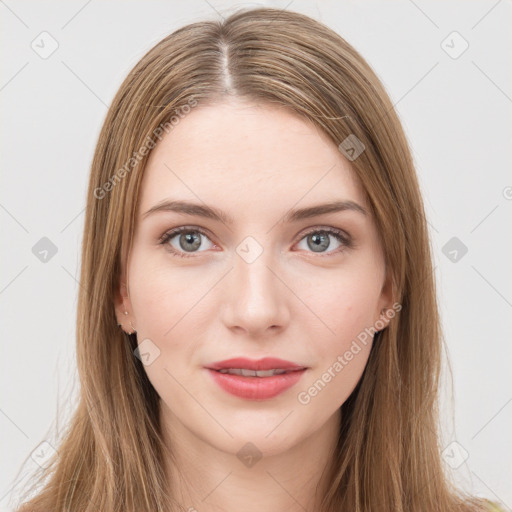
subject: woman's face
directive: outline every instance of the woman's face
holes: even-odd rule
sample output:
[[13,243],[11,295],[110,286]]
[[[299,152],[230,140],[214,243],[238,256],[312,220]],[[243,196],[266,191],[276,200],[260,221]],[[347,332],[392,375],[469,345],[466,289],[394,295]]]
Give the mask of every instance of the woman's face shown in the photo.
[[[222,104],[195,107],[160,141],[151,154],[142,183],[133,244],[126,269],[127,289],[122,287],[116,303],[117,318],[129,330],[129,319],[135,328],[146,373],[161,398],[163,418],[176,433],[185,433],[227,452],[236,453],[248,441],[265,454],[282,452],[339,420],[339,408],[353,391],[366,365],[373,338],[364,333],[383,317],[380,311],[392,303],[377,232],[362,191],[346,158],[317,128],[285,110],[233,100]],[[233,358],[246,358],[254,361],[269,357],[280,358],[306,369],[272,377],[229,375],[210,369],[215,363]],[[348,207],[321,214],[310,209],[335,202],[348,202]],[[165,234],[185,226],[187,233]],[[285,364],[270,363],[271,368],[284,369]],[[234,363],[231,368],[244,368],[244,363]]]

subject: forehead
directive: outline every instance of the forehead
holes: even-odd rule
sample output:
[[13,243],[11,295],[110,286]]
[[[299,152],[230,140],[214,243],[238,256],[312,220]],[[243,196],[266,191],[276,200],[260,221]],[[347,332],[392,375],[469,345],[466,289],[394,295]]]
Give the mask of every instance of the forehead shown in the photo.
[[238,100],[231,100],[224,103],[195,107],[153,148],[145,170],[140,193],[139,211],[145,212],[155,204],[169,197],[202,201],[229,210],[230,205],[237,210],[233,213],[247,214],[257,205],[280,212],[300,202],[300,206],[320,201],[346,199],[366,204],[363,190],[349,162],[339,151],[336,145],[313,124],[286,109]]

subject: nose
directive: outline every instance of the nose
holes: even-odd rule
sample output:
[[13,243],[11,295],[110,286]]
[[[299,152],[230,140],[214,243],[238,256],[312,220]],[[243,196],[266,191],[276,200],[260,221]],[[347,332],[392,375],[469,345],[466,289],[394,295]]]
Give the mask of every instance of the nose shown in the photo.
[[228,282],[225,288],[224,307],[222,311],[222,319],[227,328],[233,331],[238,331],[250,337],[261,338],[276,334],[286,328],[290,317],[288,302],[292,293],[287,287],[278,270],[275,261],[270,256],[270,251],[264,251],[255,261],[249,262],[236,255],[234,259],[234,267],[227,277]]

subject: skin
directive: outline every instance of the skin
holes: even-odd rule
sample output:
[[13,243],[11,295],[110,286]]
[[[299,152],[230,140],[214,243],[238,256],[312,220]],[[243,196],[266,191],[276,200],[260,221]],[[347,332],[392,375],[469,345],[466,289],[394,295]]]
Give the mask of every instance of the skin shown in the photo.
[[[388,325],[381,309],[392,307],[391,289],[374,221],[351,165],[334,144],[313,125],[286,110],[232,99],[223,103],[195,108],[159,142],[150,156],[142,182],[134,238],[128,261],[122,268],[122,284],[115,302],[117,318],[128,333],[133,323],[139,344],[146,339],[161,352],[144,370],[161,398],[161,421],[168,449],[172,449],[181,477],[167,458],[167,470],[172,491],[186,511],[190,506],[202,511],[241,510],[250,511],[317,510],[324,483],[320,476],[332,454],[342,419],[340,409],[362,376],[372,346],[372,338],[308,404],[299,403],[298,393],[308,389],[346,352],[358,335],[381,319]],[[309,367],[299,383],[273,399],[258,401],[241,399],[225,392],[214,382],[204,365],[237,356],[255,359],[274,356]],[[210,205],[234,217],[232,225],[197,216],[162,211],[143,217],[144,212],[169,198]],[[281,221],[289,211],[335,200],[352,200],[368,210],[367,216],[352,210],[331,213],[293,223]],[[348,248],[330,234],[316,253],[308,243],[321,228],[337,228],[349,234],[355,246]],[[193,232],[202,244],[196,249],[179,234],[162,246],[158,239],[172,228],[181,226],[204,230],[208,236]],[[235,251],[247,236],[254,237],[263,252],[250,264]],[[236,457],[240,449],[249,441],[263,457],[250,467]],[[168,247],[186,254],[188,258],[173,256]]]

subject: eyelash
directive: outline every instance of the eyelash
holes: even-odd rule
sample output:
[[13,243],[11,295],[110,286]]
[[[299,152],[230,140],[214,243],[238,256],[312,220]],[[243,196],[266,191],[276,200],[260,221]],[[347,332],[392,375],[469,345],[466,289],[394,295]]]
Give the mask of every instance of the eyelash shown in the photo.
[[[342,231],[334,228],[315,228],[303,234],[299,241],[311,234],[318,233],[325,233],[333,236],[343,245],[336,250],[328,253],[317,253],[321,257],[328,257],[339,253],[346,249],[350,249],[354,247],[354,244],[350,236],[349,236]],[[159,244],[164,245],[168,243],[175,235],[185,232],[196,232],[208,238],[209,238],[208,234],[201,229],[187,226],[182,226],[166,232],[159,239]],[[195,257],[194,253],[188,254],[176,250],[169,245],[169,252],[174,256],[185,258]]]

